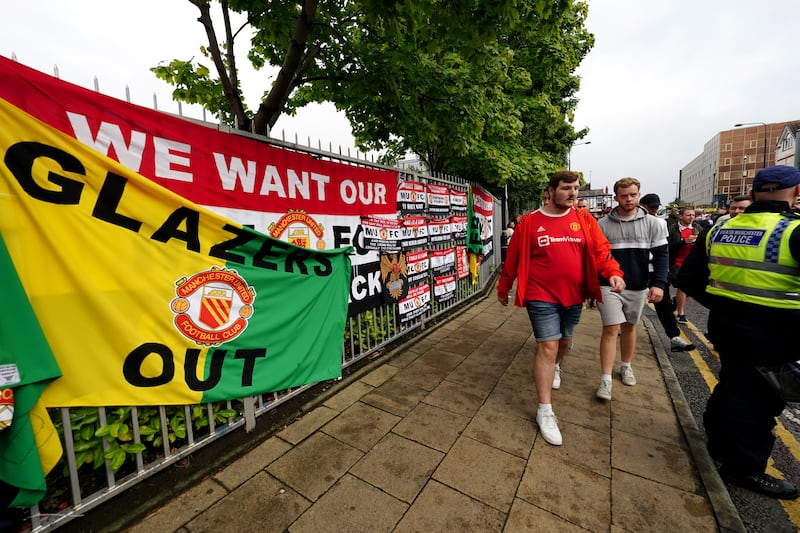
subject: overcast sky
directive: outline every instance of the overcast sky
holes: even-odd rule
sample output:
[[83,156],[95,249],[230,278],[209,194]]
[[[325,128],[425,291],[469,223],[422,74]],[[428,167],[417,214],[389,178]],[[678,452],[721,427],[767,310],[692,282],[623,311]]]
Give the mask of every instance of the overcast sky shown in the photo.
[[[665,203],[673,199],[679,170],[703,151],[703,144],[718,132],[741,122],[775,122],[800,119],[800,76],[794,43],[800,16],[800,0],[590,0],[588,25],[597,42],[578,71],[583,81],[574,127],[590,129],[586,144],[572,148],[571,169],[582,170],[595,188],[610,186],[620,177],[635,176],[642,182],[642,192],[657,192]],[[125,86],[130,87],[131,102],[152,107],[155,92],[159,109],[177,113],[178,105],[171,101],[169,85],[155,78],[148,68],[175,58],[200,58],[199,47],[206,40],[194,6],[185,0],[121,2],[93,0],[54,1],[32,0],[0,3],[0,54],[9,58],[13,52],[21,63],[51,74],[56,64],[62,79],[92,89],[96,75],[102,93],[125,99]],[[304,145],[311,136],[313,146],[354,149],[346,120],[328,107],[315,106],[296,117],[282,117],[275,127],[293,141],[295,134]],[[246,100],[252,108],[270,83],[268,73],[245,73],[246,61],[242,58],[240,64]],[[200,118],[200,110],[184,105],[184,114]]]

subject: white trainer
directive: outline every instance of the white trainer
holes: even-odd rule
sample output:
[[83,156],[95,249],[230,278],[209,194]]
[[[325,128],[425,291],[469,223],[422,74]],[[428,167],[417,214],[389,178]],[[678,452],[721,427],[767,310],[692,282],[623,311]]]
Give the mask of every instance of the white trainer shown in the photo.
[[596,394],[597,398],[605,400],[611,400],[612,396],[612,382],[609,380],[600,379],[600,384],[597,390]]
[[628,366],[620,367],[620,374],[622,383],[628,386],[632,386],[636,385],[636,379],[633,372],[632,367]]
[[541,412],[537,412],[536,421],[540,432],[545,441],[552,445],[558,446],[562,445],[562,436],[558,427],[556,415],[552,412],[544,414]]
[[679,336],[677,336],[670,339],[671,349],[672,352],[688,351],[695,350],[695,346],[693,344],[689,343]]
[[552,385],[552,389],[556,390],[560,389],[561,383],[561,372],[560,365],[557,364],[555,367],[555,371]]

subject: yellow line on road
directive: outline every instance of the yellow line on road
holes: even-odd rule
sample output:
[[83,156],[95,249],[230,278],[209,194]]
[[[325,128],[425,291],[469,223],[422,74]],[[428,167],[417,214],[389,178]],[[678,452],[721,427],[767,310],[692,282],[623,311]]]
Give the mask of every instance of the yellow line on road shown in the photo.
[[[781,441],[791,454],[795,461],[800,462],[800,444],[797,439],[778,419],[775,431],[777,438]],[[711,391],[719,380],[696,349],[689,353],[695,365]],[[793,524],[800,525],[800,500],[779,500]],[[714,357],[719,361],[719,355],[707,339],[704,334],[699,331],[691,321],[687,326],[703,344]],[[774,461],[770,457],[766,471],[770,475],[782,479],[786,478],[774,465]],[[685,340],[690,341],[683,332],[682,336]]]

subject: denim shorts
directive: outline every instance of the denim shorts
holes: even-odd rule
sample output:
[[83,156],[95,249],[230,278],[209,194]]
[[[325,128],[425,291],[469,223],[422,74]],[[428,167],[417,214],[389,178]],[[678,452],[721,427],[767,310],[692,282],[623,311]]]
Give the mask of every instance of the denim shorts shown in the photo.
[[566,307],[556,303],[532,300],[524,302],[532,324],[535,339],[539,342],[563,339],[571,339],[575,328],[579,322],[582,308],[582,303]]

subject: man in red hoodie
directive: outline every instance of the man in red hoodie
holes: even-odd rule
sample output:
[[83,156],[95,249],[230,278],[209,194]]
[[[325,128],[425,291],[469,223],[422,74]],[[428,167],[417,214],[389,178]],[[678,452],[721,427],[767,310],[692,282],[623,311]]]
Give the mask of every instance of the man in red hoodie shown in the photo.
[[597,273],[609,281],[612,291],[619,292],[625,289],[622,272],[610,252],[611,248],[593,216],[586,211],[573,209],[579,190],[578,174],[570,171],[560,171],[552,175],[545,192],[550,199],[543,207],[523,217],[518,224],[510,244],[497,287],[498,299],[502,305],[508,305],[510,290],[516,278],[517,288],[514,303],[528,311],[537,345],[534,363],[534,378],[539,402],[536,420],[544,440],[553,445],[562,445],[562,438],[551,403],[552,389],[560,387],[560,371],[556,365],[569,348],[575,326],[579,321],[584,298],[603,301]]

